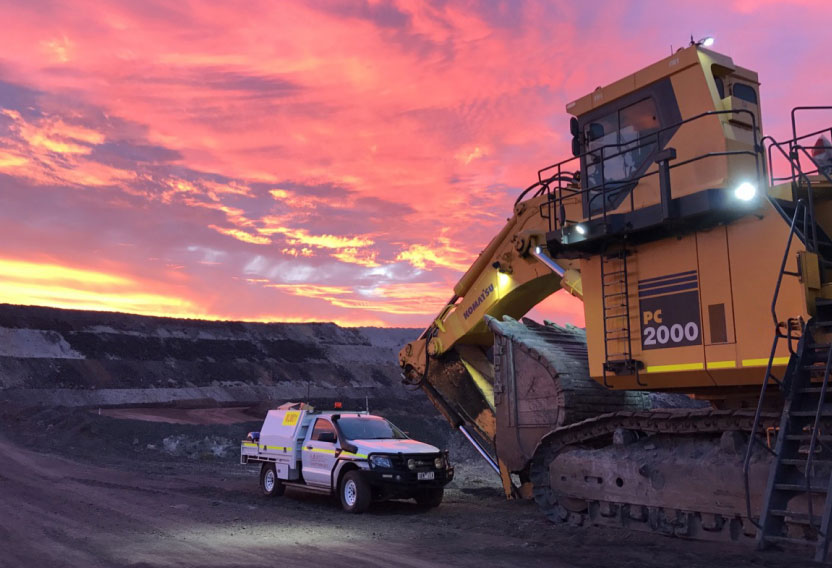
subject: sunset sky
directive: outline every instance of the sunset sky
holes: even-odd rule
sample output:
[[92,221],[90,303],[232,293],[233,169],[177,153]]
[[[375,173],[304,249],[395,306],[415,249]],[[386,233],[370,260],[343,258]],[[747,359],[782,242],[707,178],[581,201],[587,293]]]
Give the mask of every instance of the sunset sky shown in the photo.
[[[121,311],[145,314],[268,321],[334,321],[341,324],[424,327],[451,295],[453,285],[504,222],[519,191],[534,180],[538,169],[569,154],[567,102],[665,56],[694,37],[715,36],[714,49],[759,72],[765,132],[782,137],[789,131],[789,109],[798,104],[832,104],[832,2],[801,0],[542,2],[411,2],[383,1],[245,2],[29,0],[1,3],[0,102],[0,302]],[[583,324],[581,303],[558,293],[538,313],[550,319]]]

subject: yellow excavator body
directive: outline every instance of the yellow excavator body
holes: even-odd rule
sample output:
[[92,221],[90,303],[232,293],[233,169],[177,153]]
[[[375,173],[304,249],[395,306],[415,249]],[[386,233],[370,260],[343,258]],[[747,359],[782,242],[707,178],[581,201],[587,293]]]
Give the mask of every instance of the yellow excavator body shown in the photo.
[[[572,157],[538,171],[538,180],[518,197],[509,220],[454,287],[453,296],[421,336],[404,347],[399,356],[405,383],[419,385],[454,427],[459,427],[500,473],[507,495],[532,494],[546,515],[555,522],[631,525],[696,538],[755,539],[762,547],[786,536],[804,514],[815,525],[812,490],[793,500],[798,475],[814,476],[811,455],[821,452],[822,427],[832,427],[832,403],[825,399],[832,361],[832,158],[827,163],[815,136],[832,135],[832,127],[799,136],[794,125],[799,108],[792,111],[793,138],[782,143],[762,134],[758,74],[734,64],[731,58],[692,42],[691,46],[565,105],[571,118]],[[562,288],[583,300],[586,330],[519,319],[542,300]],[[832,524],[832,499],[816,505],[826,511],[806,537],[825,559],[828,543],[820,524]],[[686,498],[685,475],[699,479],[704,490]],[[774,434],[772,457],[760,455],[760,440]],[[744,459],[733,449],[747,441]]]

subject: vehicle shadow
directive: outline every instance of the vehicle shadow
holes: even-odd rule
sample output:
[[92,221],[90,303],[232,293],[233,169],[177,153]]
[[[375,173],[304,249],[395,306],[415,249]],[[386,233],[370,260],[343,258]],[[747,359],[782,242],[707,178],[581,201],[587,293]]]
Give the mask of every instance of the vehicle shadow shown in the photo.
[[[411,500],[390,500],[373,502],[369,509],[362,515],[377,516],[403,516],[420,515],[432,510],[419,505]],[[342,514],[340,502],[336,496],[320,495],[287,488],[286,493],[277,500],[283,503],[292,503],[296,506],[303,505],[330,510]]]

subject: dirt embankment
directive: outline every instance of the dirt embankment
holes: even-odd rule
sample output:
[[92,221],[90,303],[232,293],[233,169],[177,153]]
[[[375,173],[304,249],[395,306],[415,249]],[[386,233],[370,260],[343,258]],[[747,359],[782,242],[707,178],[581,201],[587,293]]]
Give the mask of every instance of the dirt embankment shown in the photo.
[[130,404],[158,404],[187,400],[209,400],[221,404],[299,399],[412,399],[408,392],[400,387],[397,353],[399,347],[417,335],[419,331],[404,329],[344,328],[328,323],[294,324],[269,324],[188,320],[5,305],[0,305],[0,400],[48,406],[118,406]]

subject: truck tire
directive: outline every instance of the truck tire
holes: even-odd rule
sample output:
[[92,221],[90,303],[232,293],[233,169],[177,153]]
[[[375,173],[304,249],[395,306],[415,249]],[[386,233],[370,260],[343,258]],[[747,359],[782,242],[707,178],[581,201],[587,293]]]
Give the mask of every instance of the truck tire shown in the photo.
[[365,512],[369,507],[371,503],[372,497],[371,487],[359,470],[354,470],[346,473],[343,477],[341,482],[339,491],[342,507],[346,512],[356,514]]
[[264,463],[261,468],[260,477],[260,485],[263,495],[269,497],[282,496],[285,490],[285,486],[277,476],[276,469],[273,463]]
[[426,489],[416,495],[415,499],[418,505],[425,508],[436,508],[441,504],[444,496],[444,488],[438,488]]

